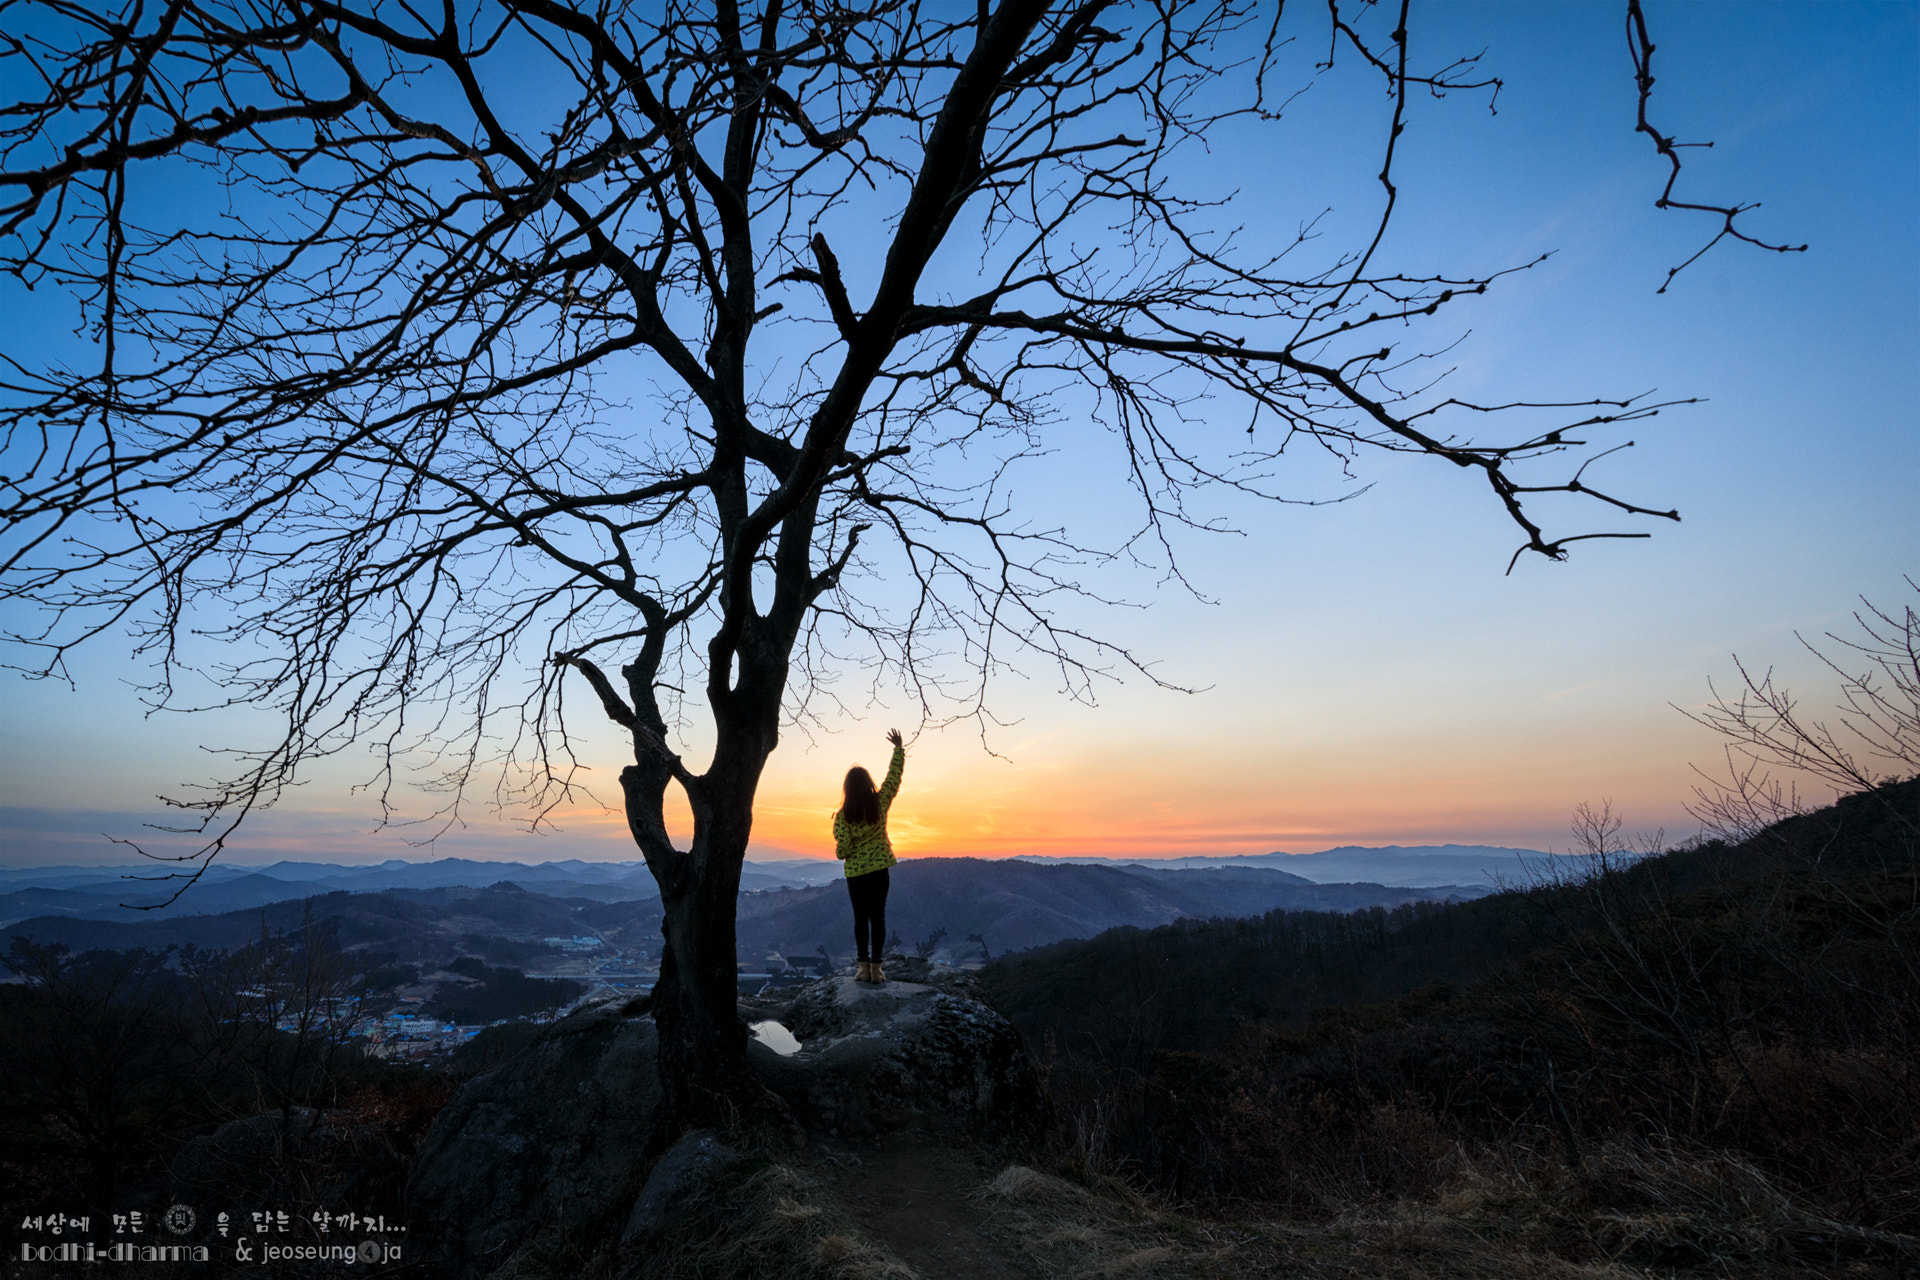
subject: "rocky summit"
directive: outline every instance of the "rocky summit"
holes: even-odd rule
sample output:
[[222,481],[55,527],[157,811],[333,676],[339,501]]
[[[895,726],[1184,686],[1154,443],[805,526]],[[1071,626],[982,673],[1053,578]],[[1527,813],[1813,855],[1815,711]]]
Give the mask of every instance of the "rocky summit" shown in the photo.
[[749,1047],[750,1062],[763,1080],[788,1101],[808,1130],[836,1137],[870,1137],[905,1128],[963,1132],[977,1136],[998,1136],[1035,1127],[1046,1118],[1046,1101],[1037,1076],[1012,1023],[981,1000],[929,982],[891,982],[877,987],[837,977],[814,984],[784,1008],[768,1011],[801,1043],[798,1051],[784,1056],[757,1042]]
[[[628,1250],[655,1236],[679,1204],[734,1162],[734,1154],[709,1134],[688,1135],[650,1169],[643,1159],[659,1094],[652,1017],[612,1002],[579,1012],[549,1028],[528,1050],[463,1086],[435,1121],[407,1189],[414,1223],[432,1225],[428,1259],[456,1278],[485,1276],[530,1251],[596,1254],[615,1244]],[[869,1138],[911,1129],[994,1138],[1029,1130],[1045,1120],[1048,1103],[1015,1027],[971,992],[971,979],[942,967],[907,963],[918,981],[872,986],[839,977],[811,984],[790,1001],[743,1003],[743,1020],[781,1022],[800,1043],[786,1056],[755,1039],[748,1048],[751,1067],[784,1100],[806,1135]]]

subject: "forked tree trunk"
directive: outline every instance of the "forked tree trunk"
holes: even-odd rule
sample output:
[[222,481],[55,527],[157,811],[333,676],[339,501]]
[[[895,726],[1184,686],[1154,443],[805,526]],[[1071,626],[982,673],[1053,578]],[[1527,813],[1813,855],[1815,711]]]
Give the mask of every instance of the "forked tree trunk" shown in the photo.
[[686,858],[691,873],[662,884],[664,949],[652,1009],[659,1036],[659,1058],[664,1110],[679,1125],[731,1127],[762,1092],[748,1071],[745,1054],[748,1034],[737,1011],[736,903],[747,822],[726,823],[727,831],[698,835]]
[[650,1000],[658,1034],[658,1064],[663,1093],[656,1141],[669,1141],[689,1127],[730,1128],[755,1116],[778,1119],[786,1108],[751,1074],[745,1054],[749,1034],[738,1012],[736,911],[740,877],[750,834],[756,787],[776,736],[768,723],[765,728],[722,730],[722,744],[709,771],[689,789],[696,821],[691,849],[677,852],[665,836],[662,803],[671,776],[664,767],[641,764],[622,773],[630,825],[661,891],[664,941],[659,977]]

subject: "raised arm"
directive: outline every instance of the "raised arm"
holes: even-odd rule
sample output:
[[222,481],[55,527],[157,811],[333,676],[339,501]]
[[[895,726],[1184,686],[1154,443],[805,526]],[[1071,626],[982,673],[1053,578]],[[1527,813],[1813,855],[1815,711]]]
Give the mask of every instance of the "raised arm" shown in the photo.
[[905,755],[902,736],[896,728],[888,732],[887,739],[893,746],[893,750],[889,770],[879,792],[879,797],[883,812],[889,807],[901,784],[904,769]]

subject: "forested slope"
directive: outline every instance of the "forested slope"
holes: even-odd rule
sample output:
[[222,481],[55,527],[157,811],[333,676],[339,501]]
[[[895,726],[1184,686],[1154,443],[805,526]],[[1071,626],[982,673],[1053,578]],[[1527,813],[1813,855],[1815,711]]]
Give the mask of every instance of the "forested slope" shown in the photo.
[[1549,1152],[1576,1168],[1623,1143],[1702,1153],[1755,1168],[1840,1221],[1913,1233],[1920,1225],[1920,881],[1916,874],[1920,779],[1878,788],[1775,826],[1739,845],[1713,843],[1458,905],[1424,904],[1347,916],[1278,911],[1259,918],[1122,931],[1001,959],[982,975],[987,990],[1052,1066],[1055,1094],[1086,1157],[1190,1198],[1276,1197],[1297,1205],[1432,1191],[1464,1151]]

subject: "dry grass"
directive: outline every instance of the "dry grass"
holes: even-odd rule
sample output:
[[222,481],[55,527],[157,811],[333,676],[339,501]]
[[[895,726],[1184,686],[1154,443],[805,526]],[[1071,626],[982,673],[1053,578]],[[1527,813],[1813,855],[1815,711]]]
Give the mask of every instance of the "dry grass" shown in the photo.
[[922,1280],[918,1273],[878,1243],[859,1233],[819,1181],[787,1164],[771,1164],[735,1186],[718,1189],[658,1245],[638,1257],[623,1259],[615,1274],[622,1280],[689,1280],[725,1277],[729,1280]]
[[1554,1252],[1673,1271],[1701,1270],[1741,1274],[1905,1274],[1920,1262],[1920,1240],[1839,1222],[1799,1205],[1758,1167],[1727,1154],[1614,1142],[1595,1149],[1578,1172],[1547,1160],[1495,1168],[1462,1160],[1462,1169],[1430,1204],[1401,1212],[1466,1225],[1482,1232]]
[[1160,1269],[1174,1263],[1178,1258],[1178,1251],[1170,1246],[1156,1245],[1141,1249],[1117,1259],[1103,1267],[1099,1274],[1116,1277],[1159,1273]]
[[[1051,1171],[1013,1163],[979,1179],[958,1202],[975,1225],[1042,1280],[1234,1280],[1241,1277],[1283,1280],[1646,1280],[1702,1276],[1763,1280],[1891,1280],[1916,1274],[1920,1241],[1831,1221],[1800,1206],[1755,1166],[1723,1155],[1627,1144],[1594,1147],[1579,1171],[1547,1158],[1456,1151],[1434,1195],[1358,1202],[1330,1217],[1286,1218],[1258,1205],[1201,1217],[1154,1201],[1115,1179],[1063,1165]],[[773,1163],[737,1182],[716,1188],[645,1257],[608,1255],[573,1270],[521,1266],[515,1273],[618,1280],[931,1280],[858,1227],[827,1184],[786,1163]]]
[[1075,1180],[1016,1164],[983,1183],[974,1198],[1000,1236],[1049,1280],[1100,1280],[1124,1277],[1369,1277],[1378,1280],[1625,1280],[1701,1275],[1770,1278],[1911,1276],[1920,1257],[1920,1241],[1832,1222],[1799,1208],[1754,1166],[1726,1158],[1620,1145],[1598,1149],[1578,1173],[1546,1159],[1525,1166],[1477,1164],[1462,1153],[1441,1190],[1434,1196],[1359,1204],[1328,1221],[1273,1220],[1254,1210],[1203,1219],[1153,1204],[1109,1179]]
[[1016,1254],[1026,1258],[1040,1275],[1081,1278],[1190,1275],[1193,1260],[1180,1243],[1181,1231],[1168,1215],[1157,1211],[1120,1183],[1094,1177],[1078,1182],[1023,1165],[1012,1163],[976,1188],[970,1198],[986,1226]]
[[983,1190],[988,1195],[1011,1201],[1031,1203],[1086,1203],[1091,1197],[1088,1191],[1065,1180],[1021,1165],[1010,1165],[985,1185]]

